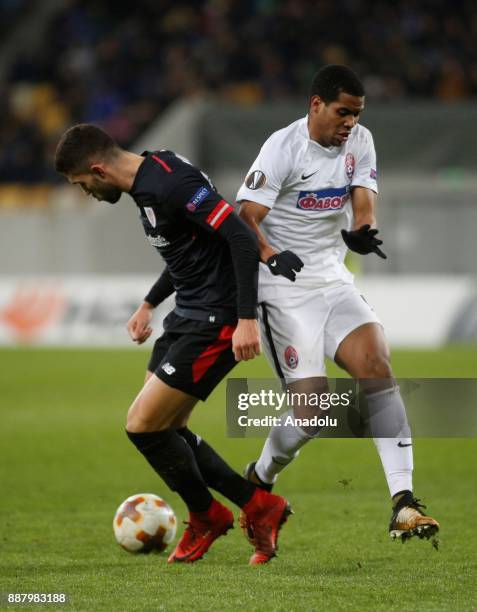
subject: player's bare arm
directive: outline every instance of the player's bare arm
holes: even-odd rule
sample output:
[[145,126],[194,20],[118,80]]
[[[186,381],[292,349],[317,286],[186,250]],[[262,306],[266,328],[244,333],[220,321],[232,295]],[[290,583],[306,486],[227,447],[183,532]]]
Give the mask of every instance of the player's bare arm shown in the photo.
[[351,195],[354,221],[353,224],[353,229],[358,229],[363,225],[368,224],[372,228],[376,227],[375,207],[376,205],[377,196],[375,192],[369,188],[356,186],[352,190]]
[[270,270],[274,275],[281,275],[294,282],[297,274],[303,267],[303,263],[299,257],[290,251],[285,251],[278,253],[268,242],[259,227],[260,224],[271,209],[261,204],[255,202],[244,200],[241,204],[239,215],[254,231],[258,237],[259,247],[260,261],[266,264]]
[[272,256],[277,254],[277,251],[270,245],[261,231],[259,225],[269,212],[269,208],[261,204],[250,201],[242,201],[239,213],[239,216],[251,227],[258,237],[259,247],[260,261],[264,263]]
[[379,248],[383,241],[377,238],[376,220],[374,212],[375,208],[376,196],[375,192],[370,189],[358,186],[353,189],[352,194],[352,204],[354,221],[353,226],[353,230],[349,231],[345,230],[341,230],[342,237],[349,249],[360,254],[368,254],[373,252],[383,259],[387,258],[384,252]]

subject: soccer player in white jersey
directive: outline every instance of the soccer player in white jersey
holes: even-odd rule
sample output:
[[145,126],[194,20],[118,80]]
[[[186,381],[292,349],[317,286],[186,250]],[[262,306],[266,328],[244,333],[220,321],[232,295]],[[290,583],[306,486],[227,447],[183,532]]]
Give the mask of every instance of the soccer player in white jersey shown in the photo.
[[[353,285],[353,276],[343,263],[348,248],[360,254],[374,253],[383,258],[374,212],[377,192],[376,154],[370,130],[357,123],[365,101],[364,88],[356,74],[347,66],[329,65],[322,68],[313,78],[308,115],[272,134],[264,144],[238,193],[242,218],[255,230],[259,238],[261,259],[259,289],[263,343],[267,356],[278,375],[293,390],[323,391],[326,385],[325,354],[352,376],[365,384],[371,432],[382,463],[393,504],[389,535],[405,540],[412,536],[429,537],[438,531],[439,523],[422,512],[423,507],[413,495],[412,475],[413,465],[412,444],[403,401],[392,375],[388,345],[379,318]],[[296,425],[272,427],[258,460],[247,465],[245,476],[270,491],[279,472],[297,456],[300,448],[311,438],[319,436],[319,430],[304,430]],[[289,409],[297,417],[297,407]]]

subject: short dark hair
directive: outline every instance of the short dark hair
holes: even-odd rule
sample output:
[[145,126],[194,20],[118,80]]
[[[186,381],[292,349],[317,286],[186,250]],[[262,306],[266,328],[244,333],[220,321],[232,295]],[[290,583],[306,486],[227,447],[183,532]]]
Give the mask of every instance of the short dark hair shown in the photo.
[[115,155],[121,150],[118,144],[102,129],[92,124],[78,124],[69,128],[62,136],[57,146],[55,154],[55,167],[56,171],[62,174],[79,174],[88,170],[88,163],[93,156],[98,156],[104,158],[109,158]]
[[355,96],[364,96],[365,92],[362,82],[352,69],[343,65],[326,65],[317,72],[314,77],[312,82],[310,96],[317,95],[327,104],[336,100],[342,92]]

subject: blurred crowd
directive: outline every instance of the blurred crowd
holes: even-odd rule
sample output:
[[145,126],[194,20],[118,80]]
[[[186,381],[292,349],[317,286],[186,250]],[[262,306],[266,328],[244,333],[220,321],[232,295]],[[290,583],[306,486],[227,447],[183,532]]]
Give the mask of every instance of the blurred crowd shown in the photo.
[[[21,48],[0,86],[0,182],[33,183],[56,180],[50,160],[57,138],[65,127],[76,122],[92,122],[102,125],[123,145],[128,146],[154,118],[176,98],[209,93],[240,104],[253,104],[306,96],[313,73],[324,63],[350,64],[364,80],[368,99],[381,101],[402,99],[433,98],[449,102],[477,95],[477,15],[472,0],[344,0],[337,2],[330,0],[139,0],[135,3],[123,3],[110,0],[68,0],[47,27],[39,48]],[[15,10],[25,11],[24,0],[1,1],[2,22],[6,6],[13,21]]]

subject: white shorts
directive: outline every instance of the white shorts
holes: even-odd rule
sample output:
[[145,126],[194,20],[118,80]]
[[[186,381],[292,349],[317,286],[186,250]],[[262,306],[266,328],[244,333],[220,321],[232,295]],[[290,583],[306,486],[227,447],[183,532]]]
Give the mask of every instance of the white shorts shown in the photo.
[[262,301],[259,311],[264,351],[270,363],[280,378],[291,379],[326,376],[325,355],[334,360],[338,347],[346,336],[361,325],[373,322],[382,324],[374,311],[354,285],[346,284],[336,287],[307,290],[285,298],[281,297],[271,300]]

